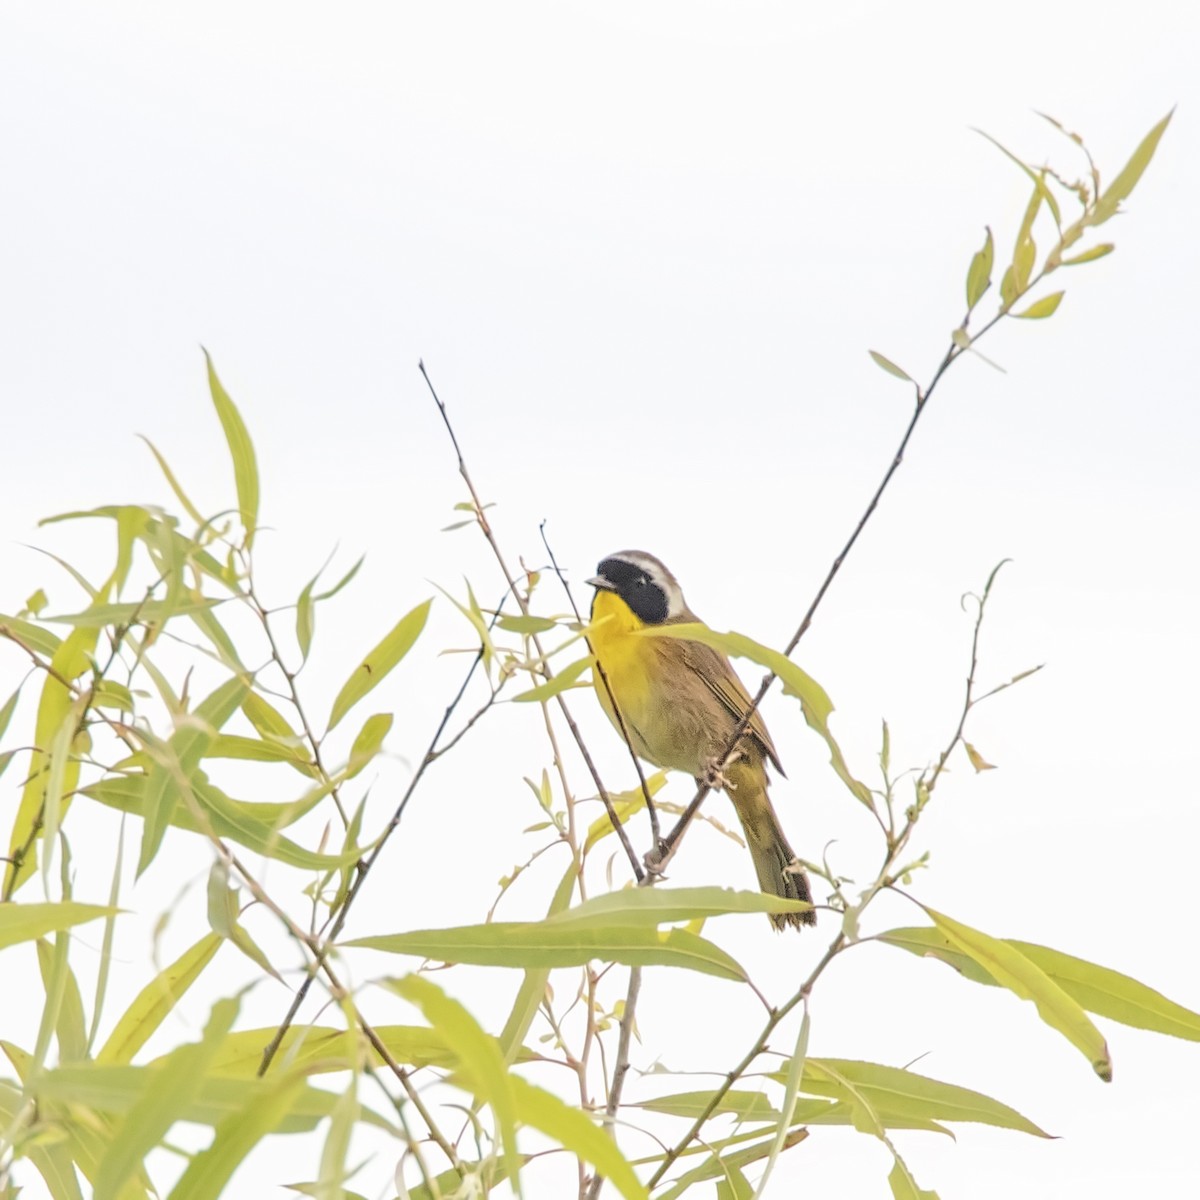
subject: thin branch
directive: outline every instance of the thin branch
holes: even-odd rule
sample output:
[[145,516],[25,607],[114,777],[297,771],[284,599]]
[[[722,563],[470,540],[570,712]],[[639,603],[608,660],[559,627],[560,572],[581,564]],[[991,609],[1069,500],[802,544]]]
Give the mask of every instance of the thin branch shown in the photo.
[[[530,616],[528,602],[516,585],[514,576],[509,568],[488,520],[485,510],[468,470],[446,408],[438,395],[422,361],[418,367],[442,418],[456,455],[459,472],[467,486],[473,503],[475,517],[524,616]],[[646,874],[634,851],[627,834],[562,694],[558,693],[555,699],[597,788],[598,792],[639,883],[643,881]],[[546,655],[538,635],[530,634],[531,638],[545,664]],[[547,665],[545,669],[547,680],[553,677]]]

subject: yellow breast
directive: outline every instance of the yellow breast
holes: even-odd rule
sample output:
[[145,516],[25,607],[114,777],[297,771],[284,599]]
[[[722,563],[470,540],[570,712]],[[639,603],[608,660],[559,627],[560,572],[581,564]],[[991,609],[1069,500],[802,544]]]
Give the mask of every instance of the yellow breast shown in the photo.
[[[592,608],[592,630],[589,635],[591,646],[602,667],[634,741],[636,751],[653,762],[656,758],[637,736],[636,728],[646,725],[653,707],[656,687],[653,676],[655,657],[652,640],[635,636],[644,624],[615,593],[598,590]],[[617,725],[610,698],[598,671],[593,670],[593,682],[601,705],[612,722]]]

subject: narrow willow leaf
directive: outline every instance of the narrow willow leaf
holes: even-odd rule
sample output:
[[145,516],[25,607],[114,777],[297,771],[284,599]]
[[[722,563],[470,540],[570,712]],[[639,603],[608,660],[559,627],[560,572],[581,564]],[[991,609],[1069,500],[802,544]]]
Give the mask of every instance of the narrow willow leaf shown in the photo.
[[146,437],[138,435],[145,443],[153,454],[171,489],[189,517],[202,527],[206,522],[200,513],[192,503],[178,482],[170,466],[154,444]]
[[322,1200],[347,1200],[347,1194],[341,1185],[347,1177],[347,1167],[346,1163],[350,1139],[359,1115],[359,1104],[356,1092],[357,1076],[355,1076],[348,1087],[337,1099],[330,1121],[321,1155],[319,1177],[312,1194]]
[[211,933],[204,936],[145,986],[119,1019],[96,1057],[97,1063],[123,1065],[129,1063],[140,1048],[159,1027],[211,960],[223,941],[218,935]]
[[95,1200],[117,1200],[125,1183],[136,1171],[145,1157],[163,1138],[198,1090],[211,1058],[236,1017],[239,1004],[232,1000],[220,1000],[214,1007],[200,1042],[179,1047],[156,1072],[147,1073],[145,1087],[116,1131],[100,1166],[95,1185]]
[[1034,1003],[1042,1020],[1060,1033],[1087,1057],[1097,1075],[1107,1083],[1112,1080],[1112,1063],[1104,1038],[1083,1011],[1082,1007],[1040,968],[1013,946],[962,924],[932,909],[926,908],[926,912],[954,947],[971,957],[999,983],[1021,998]]
[[639,636],[671,637],[697,641],[730,655],[747,658],[774,673],[780,680],[785,693],[796,697],[800,702],[805,721],[826,742],[834,771],[855,797],[869,809],[872,805],[870,790],[851,775],[841,750],[829,727],[828,720],[835,708],[822,686],[785,655],[769,648],[740,633],[720,633],[699,622],[647,627],[639,632]]
[[249,689],[249,681],[243,676],[235,676],[221,685],[202,701],[193,712],[182,718],[175,732],[163,747],[149,750],[155,760],[153,769],[149,773],[142,813],[145,822],[136,874],[140,877],[157,853],[182,795],[182,787],[191,785],[200,762],[216,734],[241,707]]
[[386,676],[405,656],[415,643],[424,627],[433,600],[426,600],[403,617],[384,638],[363,660],[342,687],[334,701],[328,723],[328,729],[332,730],[352,707],[382,681]]
[[[727,1092],[711,1110],[713,1116],[731,1115],[739,1122],[777,1122],[783,1116],[763,1092],[741,1091],[735,1089]],[[715,1093],[711,1090],[671,1094],[629,1105],[645,1110],[693,1120],[709,1111]]]
[[109,626],[124,626],[132,622],[145,626],[166,624],[171,617],[192,614],[201,610],[214,608],[226,602],[226,598],[195,595],[177,602],[157,601],[98,603],[81,612],[46,616],[44,621],[64,624],[83,629],[97,630]]
[[932,1191],[920,1189],[901,1157],[897,1154],[894,1159],[893,1167],[887,1179],[892,1192],[893,1200],[938,1200],[937,1193]]
[[[528,967],[504,1027],[498,1039],[505,1062],[511,1065],[524,1041],[545,995],[550,973],[549,967]],[[578,875],[577,864],[572,860],[559,883],[547,912],[547,918],[552,918],[564,911],[569,905]]]
[[1061,302],[1064,292],[1058,291],[1040,299],[1021,312],[1012,314],[1021,319],[1043,319],[1053,315]]
[[[815,1058],[808,1060],[799,1090],[806,1094],[839,1100],[846,1099],[845,1087],[839,1081],[848,1080],[860,1095],[866,1098],[887,1128],[904,1128],[904,1120],[918,1124],[933,1121],[978,1123],[1017,1131],[1044,1138],[1051,1136],[1014,1109],[984,1094],[918,1074],[909,1070],[856,1060]],[[775,1079],[782,1079],[782,1073],[774,1073]]]
[[255,691],[249,691],[243,701],[242,710],[255,729],[262,737],[280,739],[297,745],[301,742],[300,736],[291,726],[284,716],[259,693]]
[[61,640],[54,634],[40,625],[12,616],[0,614],[0,637],[6,637],[47,657],[52,656],[61,644]]
[[[645,807],[645,796],[640,785],[628,791],[619,793],[609,793],[618,820],[623,823]],[[614,832],[613,822],[606,813],[593,821],[589,827],[584,846],[585,852],[590,850],[603,838]],[[666,772],[660,770],[646,777],[646,789],[652,798],[665,786],[667,777]]]
[[353,580],[359,571],[365,560],[365,555],[360,557],[339,581],[331,588],[314,596],[316,603],[333,598]]
[[589,655],[566,666],[557,674],[547,681],[513,697],[513,702],[543,702],[574,686],[580,675],[593,664],[593,660]]
[[[77,981],[64,952],[62,956],[62,995],[55,1021],[55,1032],[60,1062],[80,1061],[87,1057],[87,1037],[82,1000]],[[48,996],[53,989],[52,977],[57,965],[55,961],[57,946],[53,949],[44,938],[37,941],[37,955],[45,992]],[[64,951],[70,943],[62,942],[61,931],[56,942],[62,945]]]
[[996,769],[994,765],[986,761],[983,757],[972,744],[964,740],[963,744],[965,751],[972,766],[977,773]]
[[[792,1115],[807,1062],[808,1046],[810,1034],[810,1015],[806,1003],[793,1054],[786,1073],[783,1111]],[[760,1182],[754,1193],[755,1198],[765,1195],[766,1187],[775,1165],[784,1148],[788,1131],[786,1124],[780,1121]]]
[[1068,259],[1063,259],[1061,265],[1065,266],[1078,265],[1097,260],[1106,256],[1115,250],[1115,245],[1111,243],[1102,243],[1092,247],[1080,254]]
[[204,350],[211,396],[226,438],[233,466],[240,518],[245,534],[245,545],[248,550],[252,544],[258,521],[259,495],[259,481],[255,452],[246,426],[237,408],[218,378],[210,355]]
[[740,891],[715,886],[683,888],[660,887],[650,888],[628,888],[596,896],[557,915],[553,920],[557,923],[569,923],[576,927],[610,928],[619,924],[656,925],[666,922],[688,921],[733,913],[804,912],[812,905],[757,892]]
[[[1007,943],[1037,965],[1085,1010],[1130,1026],[1189,1040],[1200,1041],[1200,1014],[1174,1002],[1152,988],[1116,971],[1046,947],[1013,939],[1006,939]],[[938,958],[975,982],[998,986],[991,976],[934,929],[912,927],[892,930],[877,939],[919,955]]]
[[[775,1142],[774,1136],[727,1154],[721,1153],[726,1147],[760,1135],[762,1130],[751,1133],[698,1147],[696,1152],[707,1152],[708,1156],[705,1162],[674,1180],[671,1187],[660,1195],[656,1200],[677,1200],[692,1190],[694,1184],[711,1179],[727,1179],[732,1168],[740,1170],[768,1156],[771,1152]],[[804,1129],[792,1129],[786,1136],[784,1149],[790,1149],[808,1138],[808,1131]]]
[[16,708],[20,693],[19,687],[9,698],[0,710],[0,738],[3,738]]
[[69,901],[24,904],[15,902],[0,903],[0,948],[39,938],[44,935],[118,913],[118,909]]
[[1164,133],[1174,114],[1173,108],[1162,120],[1158,122],[1144,138],[1127,163],[1097,201],[1095,213],[1089,224],[1099,225],[1111,218],[1118,210],[1120,205],[1133,191],[1150,162]]
[[225,759],[266,762],[286,762],[314,780],[320,778],[319,771],[300,747],[286,744],[274,740],[270,741],[235,735],[220,734],[213,739],[203,755],[204,759]]
[[513,615],[509,616],[505,615],[499,618],[498,625],[503,631],[524,635],[536,635],[552,631],[557,627],[558,623],[553,619],[533,616]]
[[626,1200],[648,1200],[648,1193],[613,1140],[576,1107],[568,1105],[553,1094],[529,1083],[518,1076],[510,1076],[509,1080],[520,1121],[538,1130],[593,1167],[598,1175],[608,1180]]
[[869,355],[877,365],[887,373],[910,383],[915,383],[911,376],[896,364],[883,355],[873,350],[868,350]]
[[[51,668],[42,685],[35,722],[34,745],[41,748],[31,753],[29,770],[22,792],[10,838],[8,858],[4,871],[4,894],[11,896],[33,874],[37,864],[37,843],[41,836],[48,761],[46,750],[75,703],[75,696],[66,681],[73,681],[89,670],[98,635],[96,630],[76,629],[58,646],[51,659]],[[78,782],[80,766],[78,759],[72,755],[63,766],[61,815],[65,815]]]
[[296,607],[296,638],[301,654],[302,663],[307,661],[311,649],[311,645],[315,630],[315,604],[313,599],[312,590],[320,575],[313,577],[299,595]]
[[975,307],[986,292],[991,283],[991,276],[994,260],[994,245],[991,230],[987,226],[985,242],[982,248],[974,254],[969,268],[966,286],[967,306],[970,311]]
[[681,967],[741,982],[748,978],[741,966],[720,948],[681,928],[667,931],[628,925],[599,928],[551,919],[541,922],[493,922],[488,924],[360,938],[343,944],[452,962],[507,967],[554,967],[581,966],[593,960],[617,962],[627,965],[655,965]]
[[116,681],[105,679],[100,679],[95,684],[92,691],[92,704],[99,708],[110,708],[127,713],[135,712],[135,705],[133,697],[129,689],[124,685]]
[[[103,1014],[109,975],[113,958],[112,950],[115,931],[115,916],[106,917],[97,974],[90,1027],[87,1038],[87,1056],[90,1057],[92,1048],[95,1044]],[[125,819],[123,815],[120,821],[109,896],[109,906],[115,909],[118,905],[123,870],[125,839]]]
[[517,1111],[513,1082],[497,1040],[486,1033],[466,1008],[426,977],[414,974],[392,983],[393,990],[418,1008],[434,1029],[443,1036],[458,1056],[457,1073],[469,1086],[475,1096],[490,1105],[498,1124],[507,1172],[517,1194],[521,1194],[519,1177],[520,1167],[516,1137]]
[[394,719],[392,713],[377,713],[369,717],[356,737],[352,746],[346,773],[346,779],[355,777],[378,755],[382,748],[382,744],[392,727]]
[[[129,1113],[144,1095],[149,1085],[161,1075],[161,1067],[123,1066],[83,1063],[54,1068],[43,1072],[30,1087],[36,1099],[81,1105],[99,1112],[120,1115]],[[269,1076],[265,1079],[244,1079],[208,1074],[198,1080],[198,1089],[177,1119],[214,1127],[258,1101],[273,1080],[284,1076]],[[337,1098],[336,1094],[313,1087],[304,1087],[279,1127],[280,1133],[308,1133],[330,1115]],[[378,1114],[364,1107],[362,1121],[376,1128],[391,1130],[392,1126]]]
[[245,1102],[239,1111],[230,1114],[216,1128],[212,1142],[204,1149],[193,1155],[187,1167],[169,1195],[168,1200],[219,1200],[234,1172],[263,1137],[278,1130],[305,1090],[302,1076],[281,1073],[268,1078]]

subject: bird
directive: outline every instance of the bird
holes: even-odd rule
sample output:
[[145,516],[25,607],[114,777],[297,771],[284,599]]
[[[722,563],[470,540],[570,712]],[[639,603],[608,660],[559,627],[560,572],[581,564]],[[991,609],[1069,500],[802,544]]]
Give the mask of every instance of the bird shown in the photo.
[[[587,583],[595,589],[587,637],[599,670],[593,670],[593,684],[602,708],[637,756],[661,768],[684,771],[700,782],[723,789],[730,797],[744,832],[762,892],[812,904],[810,885],[788,841],[768,794],[768,764],[783,776],[784,771],[760,713],[756,709],[739,744],[737,759],[721,771],[721,763],[736,727],[752,705],[749,695],[725,654],[698,641],[679,638],[637,636],[644,628],[699,621],[686,603],[677,579],[657,557],[643,551],[627,550],[605,557]],[[770,913],[771,923],[778,929],[816,924],[812,908],[803,911]]]

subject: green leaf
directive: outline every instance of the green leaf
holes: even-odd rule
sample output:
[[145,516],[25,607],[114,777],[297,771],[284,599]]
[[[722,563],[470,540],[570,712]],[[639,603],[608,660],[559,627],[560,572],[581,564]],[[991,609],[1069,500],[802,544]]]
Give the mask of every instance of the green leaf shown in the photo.
[[[9,860],[4,869],[4,895],[12,895],[34,872],[37,862],[37,843],[41,837],[48,765],[47,749],[76,702],[74,691],[69,684],[90,669],[97,638],[96,630],[74,630],[55,650],[40,693],[35,724],[33,744],[37,747],[30,756],[30,764],[9,841]],[[70,756],[63,765],[61,814],[65,815],[78,782],[80,763],[76,757]]]
[[296,608],[296,639],[301,652],[302,663],[308,660],[315,628],[315,606],[312,591],[319,578],[319,573],[307,583],[298,598]]
[[542,922],[493,922],[489,924],[365,937],[343,944],[452,962],[505,967],[556,967],[581,966],[593,960],[617,962],[627,965],[655,965],[681,967],[737,981],[747,979],[744,969],[720,948],[683,929],[665,931],[629,925],[615,925],[603,928],[552,918]]
[[249,691],[242,704],[243,712],[259,734],[265,738],[277,738],[298,744],[301,740],[299,735],[278,710],[257,691]]
[[240,518],[245,534],[245,548],[251,547],[258,522],[259,494],[259,481],[255,452],[246,426],[236,406],[222,385],[217,375],[210,355],[204,350],[211,396],[226,438],[233,465]]
[[561,1144],[564,1148],[593,1166],[598,1174],[609,1181],[626,1200],[648,1200],[648,1193],[612,1139],[600,1129],[579,1109],[566,1104],[555,1095],[531,1084],[518,1076],[510,1076],[509,1080],[520,1120]]
[[352,746],[346,775],[347,779],[355,777],[379,754],[383,742],[393,725],[393,713],[377,713],[369,717],[356,737]]
[[602,929],[624,924],[649,925],[697,920],[732,913],[802,912],[811,909],[811,904],[756,892],[742,891],[714,886],[682,888],[659,887],[650,888],[632,887],[596,896],[553,917],[554,922]]
[[1080,254],[1068,259],[1063,259],[1061,265],[1065,266],[1078,265],[1097,260],[1106,256],[1115,250],[1115,245],[1111,243],[1102,243],[1088,249]]
[[513,697],[513,702],[543,702],[574,686],[580,675],[593,664],[593,658],[588,656],[569,664],[549,680]]
[[60,1062],[78,1061],[87,1058],[87,1037],[82,1000],[77,981],[63,952],[60,966],[55,961],[60,946],[69,945],[61,941],[61,933],[53,950],[45,938],[37,941],[37,955],[45,994],[50,995],[54,988],[53,978],[56,968],[63,971],[62,995],[55,1021],[55,1032]]
[[1120,205],[1133,191],[1150,162],[1164,133],[1173,116],[1173,108],[1144,138],[1122,170],[1098,199],[1094,215],[1088,224],[1099,225],[1111,218],[1118,210]]
[[374,649],[365,657],[340,690],[333,704],[327,728],[331,731],[352,707],[381,682],[412,648],[424,627],[433,600],[426,600],[403,617]]
[[[1007,938],[1007,943],[1035,964],[1087,1011],[1130,1026],[1189,1040],[1200,1041],[1200,1014],[1172,1001],[1154,989],[1116,971],[1043,946]],[[938,958],[976,982],[998,986],[991,976],[935,929],[911,927],[896,929],[877,936],[879,940],[918,955]]]
[[969,956],[1000,984],[1018,996],[1034,1003],[1042,1020],[1060,1033],[1087,1057],[1097,1075],[1107,1083],[1112,1080],[1112,1064],[1104,1038],[1085,1014],[1081,1006],[1043,971],[1013,946],[962,924],[932,909],[926,908],[926,912],[954,947]]
[[920,1189],[902,1159],[896,1154],[893,1167],[887,1179],[893,1195],[893,1200],[938,1200],[937,1193],[929,1190]]
[[9,637],[20,644],[48,657],[53,655],[61,644],[61,639],[51,632],[41,626],[16,617],[0,614],[0,636]]
[[[781,1113],[762,1092],[736,1090],[727,1091],[711,1111],[712,1116],[732,1115],[737,1122],[778,1122],[781,1118]],[[708,1111],[715,1093],[710,1090],[671,1094],[634,1104],[630,1106],[691,1120],[695,1120]]]
[[967,304],[968,310],[972,310],[986,292],[991,282],[991,276],[994,260],[994,245],[990,227],[986,227],[986,236],[984,246],[974,254],[968,273],[966,286]]
[[[360,1032],[323,1026],[293,1026],[285,1033],[275,1059],[276,1064],[288,1070],[302,1071],[306,1075],[352,1070],[366,1061],[385,1067],[384,1060]],[[417,1067],[433,1065],[449,1067],[456,1056],[441,1034],[425,1026],[393,1025],[374,1025],[373,1029],[396,1062]],[[276,1026],[234,1032],[226,1036],[210,1067],[212,1074],[247,1079],[257,1076],[265,1048],[278,1031]]]
[[146,1086],[115,1133],[99,1169],[95,1185],[95,1200],[117,1200],[125,1182],[134,1174],[147,1154],[160,1142],[197,1092],[211,1058],[236,1017],[238,1008],[236,1000],[221,1000],[215,1005],[200,1042],[183,1046],[174,1051],[159,1070],[148,1076]]
[[219,734],[215,737],[203,755],[204,759],[224,759],[269,762],[286,762],[311,779],[321,779],[320,773],[301,747],[282,743],[275,740],[263,740],[236,735]]
[[490,1105],[496,1117],[503,1147],[507,1173],[519,1196],[521,1192],[519,1180],[520,1163],[516,1139],[517,1118],[513,1082],[496,1039],[486,1034],[466,1008],[426,977],[413,974],[392,983],[392,989],[419,1009],[435,1030],[443,1036],[456,1053],[458,1074],[468,1083],[473,1094]]
[[915,383],[911,376],[896,364],[881,354],[873,350],[868,350],[869,354],[876,364],[887,373],[910,383]]
[[514,615],[508,616],[501,616],[498,621],[499,626],[503,631],[524,635],[537,635],[551,631],[557,628],[558,622],[552,619],[533,616]]
[[1021,312],[1012,315],[1022,319],[1043,319],[1052,315],[1057,310],[1064,294],[1064,291],[1058,291],[1040,299]]
[[22,904],[15,902],[0,903],[0,948],[39,938],[44,935],[118,913],[119,909],[67,901]]
[[[225,1194],[226,1185],[236,1169],[263,1137],[279,1129],[302,1095],[311,1090],[305,1088],[302,1075],[278,1073],[263,1081],[247,1098],[239,1110],[226,1117],[217,1127],[210,1145],[192,1156],[187,1167],[169,1195],[168,1200],[216,1200]],[[331,1097],[336,1107],[337,1098]]]
[[[545,996],[550,972],[549,967],[528,967],[504,1027],[498,1038],[505,1061],[510,1064],[514,1061]],[[546,918],[553,918],[568,907],[578,876],[578,865],[572,860],[560,881],[549,906]]]
[[123,627],[132,622],[142,626],[165,625],[172,617],[191,614],[216,607],[226,602],[224,598],[203,597],[198,594],[188,599],[177,601],[149,601],[94,604],[82,612],[45,616],[44,621],[64,624],[83,629],[97,630],[110,626]]
[[872,803],[869,789],[851,775],[841,750],[828,725],[828,720],[835,708],[822,686],[786,656],[761,644],[742,634],[715,632],[701,622],[647,627],[639,631],[639,636],[672,637],[698,641],[735,657],[744,657],[768,669],[780,679],[785,693],[796,697],[800,702],[806,723],[824,740],[829,750],[834,771],[855,797],[869,809]]
[[192,503],[178,482],[171,468],[157,448],[148,438],[138,435],[150,449],[174,494],[187,514],[199,525],[204,526],[206,522],[200,513]]
[[200,762],[219,730],[241,708],[249,688],[248,680],[242,676],[234,676],[218,687],[198,705],[194,712],[181,719],[175,732],[165,744],[147,748],[155,762],[149,773],[142,812],[144,823],[137,873],[139,877],[156,855],[185,787],[191,787]]
[[210,962],[222,943],[222,938],[214,933],[208,933],[163,970],[143,988],[119,1019],[95,1058],[99,1064],[127,1064],[158,1028]]
[[874,1063],[842,1059],[808,1059],[799,1090],[807,1094],[844,1101],[848,1098],[842,1081],[849,1081],[859,1095],[867,1099],[887,1128],[905,1128],[907,1121],[919,1125],[928,1122],[963,1122],[984,1124],[1046,1138],[1051,1136],[1012,1108],[981,1093],[902,1069]]

